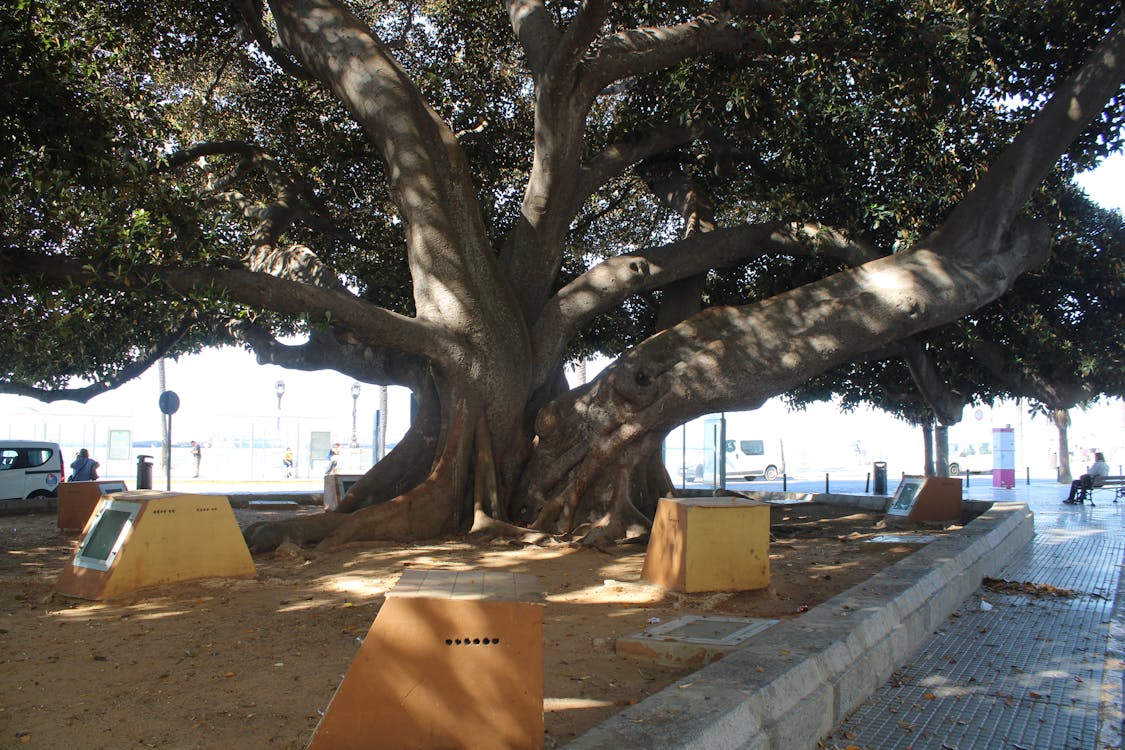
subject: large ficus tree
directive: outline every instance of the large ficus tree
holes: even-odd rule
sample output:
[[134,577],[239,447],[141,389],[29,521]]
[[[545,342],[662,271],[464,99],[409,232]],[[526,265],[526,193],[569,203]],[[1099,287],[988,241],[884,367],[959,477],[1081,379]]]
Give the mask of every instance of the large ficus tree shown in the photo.
[[[254,532],[250,541],[423,537],[473,527],[612,536],[668,484],[653,458],[667,430],[701,413],[753,407],[834,366],[969,313],[1002,295],[1020,274],[1047,258],[1050,232],[1020,211],[1049,171],[1082,166],[1117,143],[1121,114],[1109,107],[1125,78],[1125,35],[1115,10],[1079,3],[827,2],[641,2],[517,0],[351,3],[334,0],[197,0],[79,5],[43,1],[4,11],[3,184],[8,194],[1,226],[3,390],[45,398],[89,398],[160,357],[233,341],[252,348],[262,361],[298,368],[334,368],[365,382],[405,385],[417,395],[419,411],[405,439],[348,492],[339,512]],[[595,350],[617,360],[588,386],[569,390],[562,372],[567,361]],[[791,264],[766,297],[748,296],[746,281],[782,255]],[[58,343],[58,358],[38,356],[25,342],[29,331]]]

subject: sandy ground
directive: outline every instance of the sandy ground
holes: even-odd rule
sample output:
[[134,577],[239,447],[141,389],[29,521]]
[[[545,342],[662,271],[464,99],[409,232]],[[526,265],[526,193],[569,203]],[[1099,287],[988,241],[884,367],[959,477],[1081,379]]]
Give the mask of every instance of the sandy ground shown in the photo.
[[[562,546],[527,546],[510,542],[470,543],[458,538],[420,544],[356,543],[330,553],[292,547],[256,557],[257,577],[251,580],[209,580],[157,587],[107,603],[81,601],[54,594],[54,584],[78,541],[57,531],[54,515],[7,516],[0,519],[0,747],[77,748],[304,748],[382,603],[404,568],[493,569],[535,574],[548,594],[544,629],[545,747],[558,747],[603,719],[686,676],[690,672],[617,657],[615,639],[686,614],[790,618],[863,580],[911,551],[904,546],[867,551],[858,542],[883,531],[879,515],[820,505],[772,507],[771,586],[756,592],[684,595],[665,592],[639,581],[644,546],[624,546],[608,552]],[[240,524],[294,512],[235,511]]]

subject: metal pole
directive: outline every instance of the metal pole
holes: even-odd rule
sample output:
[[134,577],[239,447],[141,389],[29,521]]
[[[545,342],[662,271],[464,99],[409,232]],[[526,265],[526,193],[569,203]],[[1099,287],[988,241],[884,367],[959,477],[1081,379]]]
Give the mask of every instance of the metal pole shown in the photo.
[[681,490],[686,489],[686,478],[687,474],[686,457],[686,422],[681,428]]
[[372,464],[376,463],[381,459],[382,453],[380,441],[380,429],[382,418],[381,410],[376,410],[374,418],[374,425],[372,447]]
[[722,489],[726,489],[726,427],[725,412],[721,412],[720,417],[720,470],[719,468],[720,486]]
[[171,452],[172,420],[172,416],[170,413],[167,417],[167,426],[166,433],[168,437],[167,445],[168,447],[168,460],[166,463],[166,491],[170,491],[171,463]]

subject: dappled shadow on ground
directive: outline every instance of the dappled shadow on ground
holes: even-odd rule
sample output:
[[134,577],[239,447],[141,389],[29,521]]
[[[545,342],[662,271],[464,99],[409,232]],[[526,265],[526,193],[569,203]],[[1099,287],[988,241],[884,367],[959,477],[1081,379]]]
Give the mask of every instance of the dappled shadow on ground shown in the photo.
[[[0,659],[7,687],[0,711],[7,741],[25,741],[30,747],[303,748],[391,587],[405,568],[488,569],[534,574],[546,591],[544,650],[546,746],[559,746],[606,717],[686,676],[687,671],[623,659],[614,653],[615,639],[686,614],[788,618],[863,580],[910,552],[899,546],[864,552],[858,542],[882,531],[878,515],[816,505],[773,507],[770,588],[759,591],[683,595],[664,591],[640,581],[644,547],[622,546],[608,552],[564,546],[530,546],[499,540],[484,544],[451,538],[414,544],[356,543],[327,553],[284,544],[276,553],[256,557],[256,580],[207,580],[152,588],[109,603],[72,600],[53,594],[54,583],[77,542],[57,531],[53,515],[5,517],[0,535]],[[292,515],[293,511],[237,511],[241,526],[265,517]]]

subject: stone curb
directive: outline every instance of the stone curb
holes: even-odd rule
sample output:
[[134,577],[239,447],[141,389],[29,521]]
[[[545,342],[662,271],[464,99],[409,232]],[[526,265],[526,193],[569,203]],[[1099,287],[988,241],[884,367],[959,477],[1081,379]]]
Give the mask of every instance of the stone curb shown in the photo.
[[866,581],[817,606],[804,615],[766,630],[740,649],[607,720],[565,746],[570,750],[617,748],[691,748],[701,750],[788,750],[813,747],[905,663],[925,638],[980,586],[982,577],[994,575],[1033,539],[1033,515],[1025,503],[996,503],[956,535],[937,540]]

